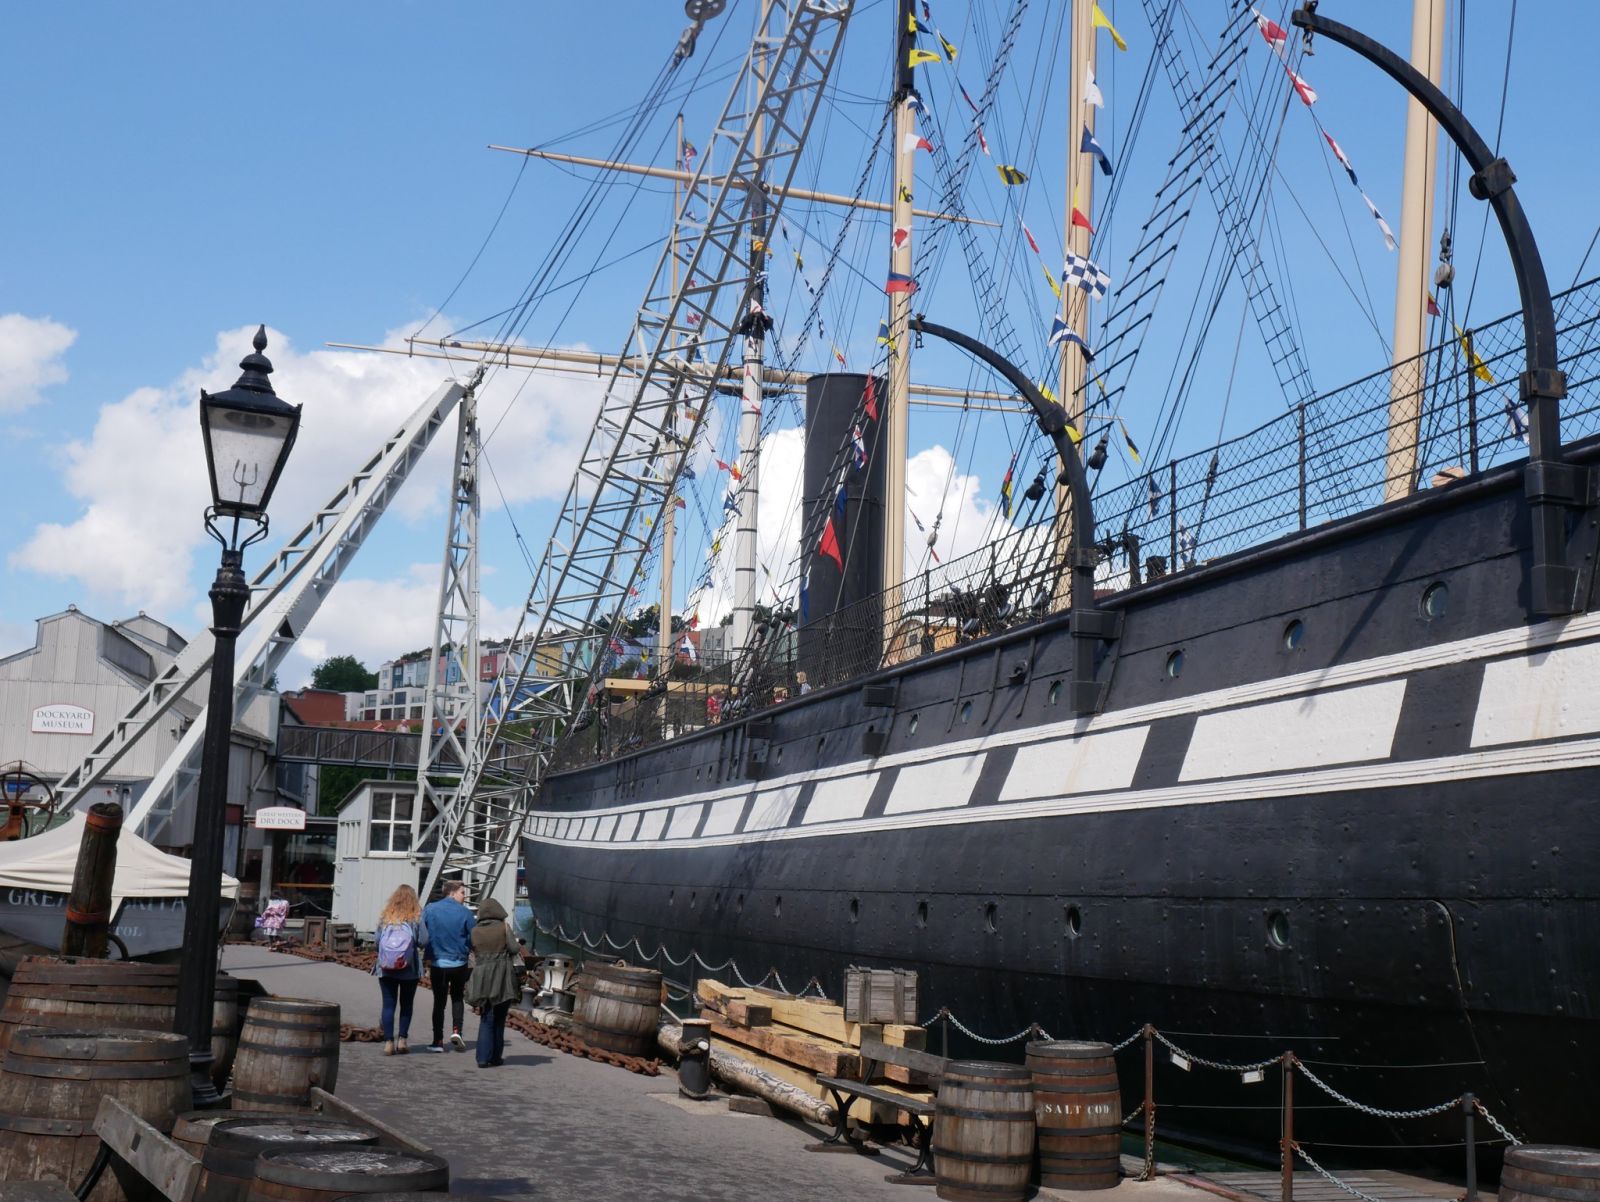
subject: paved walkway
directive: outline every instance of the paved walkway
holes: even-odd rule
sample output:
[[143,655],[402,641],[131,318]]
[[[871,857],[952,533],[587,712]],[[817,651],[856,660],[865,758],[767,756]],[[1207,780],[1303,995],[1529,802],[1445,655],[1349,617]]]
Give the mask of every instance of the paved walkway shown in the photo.
[[[899,1148],[874,1157],[806,1152],[823,1132],[801,1121],[731,1113],[723,1103],[695,1103],[678,1097],[672,1072],[653,1078],[552,1051],[508,1029],[506,1065],[480,1071],[471,1052],[434,1055],[415,1050],[431,1037],[431,993],[419,989],[410,1056],[383,1057],[380,1044],[343,1044],[337,1094],[432,1147],[450,1161],[454,1192],[502,1199],[673,1200],[700,1202],[808,1202],[830,1198],[931,1202],[932,1191],[885,1183],[884,1175],[909,1167],[911,1157]],[[348,968],[242,946],[224,948],[223,966],[234,975],[256,978],[274,994],[338,1001],[346,1023],[377,1025],[380,994],[373,978]],[[1215,1202],[1214,1198],[1173,1181],[1123,1182],[1115,1202]],[[466,1037],[472,1040],[478,1020],[468,1012]],[[1071,1197],[1051,1191],[1038,1195],[1042,1200]]]

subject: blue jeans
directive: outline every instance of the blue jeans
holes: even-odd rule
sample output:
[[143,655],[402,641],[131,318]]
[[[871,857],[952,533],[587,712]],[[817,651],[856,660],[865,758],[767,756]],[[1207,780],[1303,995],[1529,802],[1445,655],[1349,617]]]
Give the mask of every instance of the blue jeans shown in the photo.
[[[415,979],[398,979],[380,976],[379,981],[382,997],[381,1027],[385,1041],[397,1038],[408,1038],[413,1009],[414,998],[419,982]],[[395,1015],[397,1000],[399,1012],[398,1031],[395,1024]]]
[[484,1009],[478,1030],[476,1048],[476,1059],[479,1066],[487,1066],[492,1062],[503,1060],[506,1022],[512,1002],[509,1000]]

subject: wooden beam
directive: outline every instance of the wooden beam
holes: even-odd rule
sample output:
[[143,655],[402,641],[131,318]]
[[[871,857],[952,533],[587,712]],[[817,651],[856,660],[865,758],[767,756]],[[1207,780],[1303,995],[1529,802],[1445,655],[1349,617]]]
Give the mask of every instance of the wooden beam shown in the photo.
[[747,1028],[713,1020],[711,1029],[714,1036],[745,1048],[760,1051],[794,1065],[821,1075],[859,1079],[862,1067],[860,1054],[839,1044],[826,1045],[800,1035],[792,1035],[777,1027]]

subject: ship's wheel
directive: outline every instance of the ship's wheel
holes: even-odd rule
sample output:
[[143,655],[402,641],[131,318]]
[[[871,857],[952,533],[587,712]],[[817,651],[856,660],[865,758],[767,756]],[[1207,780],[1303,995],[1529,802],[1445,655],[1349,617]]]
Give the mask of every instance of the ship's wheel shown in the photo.
[[0,793],[5,801],[4,825],[0,827],[0,841],[16,841],[43,830],[55,814],[58,798],[50,783],[27,768],[24,762],[19,760],[0,770]]

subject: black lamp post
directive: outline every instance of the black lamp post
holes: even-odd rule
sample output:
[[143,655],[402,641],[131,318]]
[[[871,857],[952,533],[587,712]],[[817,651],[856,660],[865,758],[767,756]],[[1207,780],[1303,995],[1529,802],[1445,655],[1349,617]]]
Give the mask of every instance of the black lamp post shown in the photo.
[[220,891],[232,726],[235,646],[250,593],[242,568],[242,550],[268,534],[266,507],[297,434],[301,410],[278,399],[268,378],[274,368],[263,353],[268,341],[263,325],[253,339],[254,353],[241,360],[242,375],[232,389],[213,395],[201,392],[200,417],[212,487],[212,502],[205,515],[207,531],[222,545],[221,563],[211,590],[214,644],[193,834],[193,849],[185,918],[184,951],[174,1030],[189,1039],[194,1106],[214,1106],[220,1100],[211,1080],[211,1039],[218,950]]

